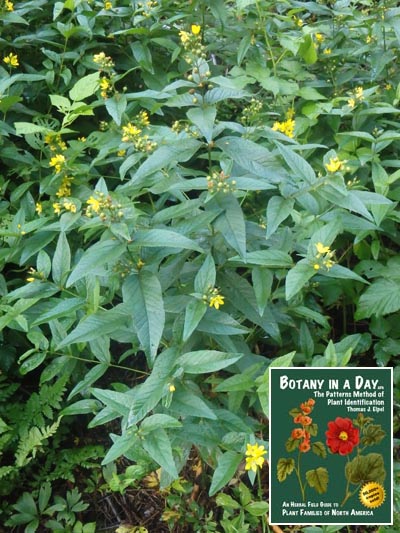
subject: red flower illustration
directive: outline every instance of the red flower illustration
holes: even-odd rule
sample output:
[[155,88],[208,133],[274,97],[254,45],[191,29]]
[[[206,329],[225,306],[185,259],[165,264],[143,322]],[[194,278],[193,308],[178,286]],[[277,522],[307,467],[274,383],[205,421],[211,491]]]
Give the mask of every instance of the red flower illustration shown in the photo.
[[348,418],[337,417],[335,421],[328,422],[328,431],[326,431],[326,443],[332,453],[337,453],[340,455],[347,455],[351,453],[354,447],[359,444],[359,430],[355,428],[351,420]]

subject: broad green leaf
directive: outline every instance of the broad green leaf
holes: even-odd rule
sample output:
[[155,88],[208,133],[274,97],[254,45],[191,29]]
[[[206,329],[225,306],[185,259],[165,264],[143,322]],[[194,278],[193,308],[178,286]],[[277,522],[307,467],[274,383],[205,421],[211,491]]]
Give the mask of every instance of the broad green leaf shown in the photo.
[[247,375],[240,374],[236,374],[224,380],[216,386],[214,390],[217,392],[225,392],[250,391],[254,388],[255,384],[254,378]]
[[64,231],[61,231],[57,243],[56,249],[54,253],[52,264],[52,276],[54,281],[58,286],[62,286],[65,280],[65,275],[69,272],[70,268],[71,258],[71,253],[69,244],[66,235]]
[[97,400],[91,399],[85,399],[76,402],[68,406],[61,411],[59,415],[66,416],[72,416],[84,414],[92,414],[96,413],[99,409],[101,405]]
[[19,371],[21,375],[25,375],[33,370],[42,364],[46,357],[46,352],[37,352],[33,354],[29,357],[30,358],[25,359],[19,368]]
[[212,496],[222,489],[233,477],[240,463],[243,459],[243,455],[233,451],[227,451],[219,457],[218,462],[216,467],[211,481],[211,485],[208,493],[210,497]]
[[251,502],[247,504],[245,508],[248,513],[253,516],[260,516],[264,515],[268,512],[269,506],[268,502],[260,501],[256,502]]
[[297,178],[302,178],[306,183],[310,184],[314,184],[317,178],[313,169],[309,163],[302,157],[295,152],[289,147],[285,146],[277,141],[276,143],[277,147],[282,157],[293,173]]
[[163,247],[194,250],[201,252],[203,251],[201,247],[197,245],[197,243],[181,234],[171,230],[165,229],[149,229],[147,230],[139,230],[134,234],[132,246],[147,247],[158,247],[165,248]]
[[196,107],[191,109],[187,112],[187,116],[192,123],[199,129],[201,133],[206,139],[207,143],[211,142],[213,135],[213,131],[216,115],[216,108],[213,106],[206,106],[202,107]]
[[308,64],[313,64],[317,61],[318,57],[317,52],[317,45],[315,44],[311,34],[308,34],[303,37],[303,40],[298,50],[298,53],[303,60]]
[[206,256],[206,257],[195,278],[194,283],[194,288],[197,293],[203,294],[207,293],[207,290],[214,287],[216,278],[216,272],[214,260],[211,254]]
[[115,436],[114,443],[108,451],[101,464],[106,465],[114,461],[129,451],[133,447],[134,447],[138,440],[135,434],[133,429],[129,429],[120,436]]
[[326,277],[345,279],[350,279],[366,284],[369,282],[351,270],[338,264],[335,264],[328,270],[320,273]]
[[272,285],[273,279],[273,275],[269,269],[265,268],[258,267],[254,266],[252,270],[252,282],[257,303],[259,315],[262,316],[263,314],[271,294]]
[[179,357],[176,362],[176,365],[181,366],[186,374],[198,374],[214,372],[231,365],[238,361],[243,355],[239,353],[231,353],[221,352],[214,350],[200,350],[198,351],[188,352]]
[[69,287],[85,276],[93,275],[93,269],[108,264],[114,264],[126,249],[126,245],[116,240],[104,240],[93,244],[89,249],[84,252],[77,265],[73,269],[67,281],[66,286]]
[[127,100],[126,95],[118,93],[111,97],[105,100],[105,106],[108,112],[118,126],[120,126],[122,121],[123,114],[124,114],[127,107]]
[[79,79],[72,88],[69,92],[69,96],[72,101],[81,101],[88,97],[93,95],[99,87],[98,80],[99,82],[99,72],[95,72],[87,75]]
[[109,368],[108,364],[99,363],[101,364],[97,364],[86,373],[83,379],[78,382],[72,390],[68,396],[68,400],[70,400],[76,395],[87,389],[95,382],[101,377],[102,377]]
[[251,252],[247,252],[246,257],[244,261],[237,256],[228,259],[233,262],[239,261],[243,264],[257,265],[269,268],[291,268],[293,265],[293,261],[289,254],[281,250],[271,249],[264,250],[259,250]]
[[220,232],[222,236],[231,247],[244,259],[246,255],[246,233],[245,222],[243,212],[237,199],[231,193],[215,199],[217,205],[222,211],[215,220],[214,224],[215,230]]
[[278,481],[281,482],[285,481],[286,477],[292,473],[295,467],[295,462],[293,458],[281,458],[278,460],[277,467],[277,473]]
[[172,451],[171,443],[167,433],[161,427],[159,429],[144,436],[142,442],[143,447],[154,461],[167,471],[167,473],[175,479],[178,477],[178,473],[173,456]]
[[161,285],[157,276],[153,273],[143,269],[136,274],[131,274],[125,281],[122,288],[123,300],[132,311],[133,315],[133,319],[139,340],[149,359],[151,367],[153,365],[157,352],[164,328],[165,316]]
[[294,204],[294,200],[290,199],[286,199],[279,196],[273,196],[269,201],[267,206],[266,215],[267,223],[266,238],[268,238],[275,233],[281,223],[291,214]]
[[106,406],[114,410],[119,416],[124,417],[129,415],[130,406],[133,402],[133,400],[127,393],[123,393],[112,390],[107,390],[96,388],[92,388],[91,391],[92,395],[99,400]]
[[96,338],[100,335],[109,335],[129,323],[130,317],[126,309],[124,309],[118,306],[109,310],[100,310],[90,315],[83,318],[76,327],[61,341],[57,347],[59,349],[69,345],[81,342],[88,342]]
[[169,415],[163,414],[153,414],[145,419],[140,426],[141,434],[144,435],[154,431],[156,431],[160,428],[178,428],[182,426],[182,423],[175,418]]
[[357,485],[358,484],[367,481],[374,481],[382,484],[386,477],[386,473],[384,461],[382,454],[378,453],[368,453],[370,454],[356,456],[351,461],[346,463],[345,470],[346,478],[352,483]]
[[27,122],[15,122],[14,125],[16,131],[16,135],[21,135],[32,134],[41,133],[46,134],[49,130],[49,128],[35,124]]
[[84,307],[86,300],[83,298],[76,298],[68,298],[61,300],[53,298],[51,302],[52,306],[50,310],[38,315],[36,319],[30,324],[33,326],[39,325],[43,323],[47,323],[51,320],[65,316],[74,316],[75,311]]
[[299,292],[300,292],[305,285],[309,280],[316,272],[313,267],[307,259],[303,259],[296,264],[288,273],[286,277],[285,294],[286,300],[289,300],[295,296]]
[[308,470],[305,475],[307,481],[310,486],[315,489],[318,494],[322,494],[326,492],[328,487],[329,476],[327,468],[319,467],[313,470]]
[[176,414],[177,417],[194,417],[217,420],[217,416],[214,412],[201,397],[194,394],[186,390],[178,389],[173,395],[172,401],[169,409],[171,413]]
[[184,343],[187,341],[200,322],[207,310],[207,306],[206,302],[196,299],[192,299],[186,307],[185,312],[184,326],[182,339]]
[[375,280],[361,295],[358,304],[355,316],[357,321],[374,315],[378,317],[393,313],[400,309],[400,284],[397,280],[391,279],[382,279]]
[[218,335],[237,335],[245,333],[250,330],[234,319],[231,315],[220,310],[216,310],[208,307],[206,313],[197,326],[198,331]]

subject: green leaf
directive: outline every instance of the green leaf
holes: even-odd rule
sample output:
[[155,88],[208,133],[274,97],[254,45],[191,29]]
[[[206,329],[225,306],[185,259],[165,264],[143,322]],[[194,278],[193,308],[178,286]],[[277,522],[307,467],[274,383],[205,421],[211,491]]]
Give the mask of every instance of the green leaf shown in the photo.
[[294,200],[290,199],[286,199],[279,196],[274,196],[269,200],[266,212],[267,225],[266,238],[268,238],[275,233],[281,223],[291,214],[294,204]]
[[326,448],[323,442],[318,441],[312,443],[311,449],[313,453],[320,457],[324,458],[328,455],[327,454]]
[[142,441],[143,447],[154,461],[162,467],[174,479],[178,478],[178,473],[172,452],[171,442],[167,434],[164,429],[161,428],[151,433],[145,435]]
[[20,135],[33,134],[39,133],[46,134],[49,130],[49,128],[35,124],[27,122],[15,122],[14,125],[16,131],[16,135]]
[[245,506],[245,509],[250,515],[255,516],[260,516],[264,515],[268,512],[269,506],[268,502],[260,501],[258,502],[251,502]]
[[106,465],[114,461],[126,453],[132,448],[134,447],[138,440],[135,434],[133,429],[129,429],[120,436],[116,436],[113,444],[102,461],[101,465]]
[[279,482],[281,482],[285,481],[286,477],[292,473],[295,467],[295,463],[294,459],[290,458],[281,458],[278,460],[277,467],[277,477]]
[[271,268],[289,268],[293,267],[293,261],[289,254],[281,250],[271,249],[264,250],[259,250],[247,253],[245,260],[241,260],[241,257],[235,256],[229,259],[230,261],[235,262],[239,261],[243,264],[259,265],[264,267]]
[[358,304],[355,316],[357,320],[369,318],[373,315],[378,317],[393,313],[400,309],[400,284],[398,280],[381,278],[372,283],[361,295]]
[[214,471],[213,476],[211,481],[211,485],[208,493],[210,497],[212,496],[222,489],[233,477],[240,463],[243,459],[243,455],[233,451],[227,451],[219,457],[217,465]]
[[317,61],[318,57],[316,44],[314,42],[311,34],[308,34],[303,37],[302,43],[299,45],[298,53],[302,59],[308,64],[313,64]]
[[308,470],[306,473],[306,479],[310,487],[314,488],[318,494],[322,494],[326,492],[328,487],[329,476],[327,468],[319,467],[313,470]]
[[187,116],[192,123],[199,129],[201,133],[206,139],[207,143],[211,142],[213,135],[213,131],[216,115],[216,110],[215,106],[207,106],[203,107],[198,107],[192,108],[187,112]]
[[196,251],[203,252],[202,248],[197,245],[194,241],[174,231],[165,229],[150,229],[146,230],[139,230],[134,234],[132,246],[145,247],[163,247],[194,250]]
[[139,340],[149,358],[151,366],[154,362],[162,335],[165,321],[165,316],[161,285],[157,276],[153,273],[143,269],[137,274],[131,274],[125,281],[122,288],[123,299],[132,311],[134,324],[136,329]]
[[308,184],[314,184],[317,178],[313,169],[309,163],[302,157],[295,152],[289,147],[285,146],[278,142],[276,142],[277,147],[282,157],[286,163],[292,171],[296,178],[301,178]]
[[146,418],[142,423],[140,427],[141,434],[144,435],[151,432],[156,431],[160,428],[178,428],[182,426],[182,423],[175,418],[169,415],[163,414],[155,414]]
[[174,392],[170,407],[170,411],[181,417],[196,417],[217,420],[217,416],[214,412],[201,397],[186,390],[178,389]]
[[87,75],[79,79],[72,88],[69,92],[69,96],[72,101],[81,101],[88,97],[94,95],[99,86],[99,72],[95,72]]
[[228,194],[215,198],[215,202],[222,211],[215,220],[214,224],[215,230],[220,232],[222,236],[231,247],[244,259],[246,255],[246,232],[244,216],[239,203],[235,197],[230,194]]
[[207,310],[207,306],[206,302],[196,299],[192,299],[186,307],[185,311],[185,315],[183,333],[182,337],[183,343],[187,341],[200,322]]
[[285,292],[286,300],[289,300],[295,296],[299,292],[300,292],[305,285],[308,281],[316,272],[313,267],[307,259],[303,259],[298,262],[288,273],[286,277]]
[[264,312],[269,299],[271,294],[272,285],[273,279],[273,275],[270,270],[265,268],[255,267],[252,270],[252,282],[257,303],[259,315],[262,316]]
[[88,389],[95,382],[102,377],[109,368],[108,364],[101,363],[96,365],[92,368],[86,372],[84,378],[77,383],[68,396],[68,400],[70,400],[76,395]]
[[208,289],[214,287],[216,278],[216,272],[214,260],[211,254],[209,254],[204,261],[197,274],[194,281],[194,288],[196,292],[202,294],[206,294]]
[[385,480],[386,474],[383,457],[380,453],[371,453],[364,456],[361,455],[357,456],[349,462],[346,463],[345,472],[346,477],[351,483],[356,484],[372,481],[382,484]]
[[185,373],[192,374],[199,374],[213,372],[229,366],[238,361],[243,355],[239,353],[220,352],[215,350],[201,350],[190,352],[184,354],[177,359],[176,364],[182,367]]
[[105,106],[108,112],[118,126],[120,126],[122,121],[123,114],[124,114],[127,107],[127,100],[126,95],[118,93],[111,97],[105,100]]
[[126,249],[126,245],[116,240],[104,240],[96,243],[86,250],[73,270],[67,280],[66,287],[69,287],[85,276],[93,276],[93,270],[108,263],[109,264],[114,264]]
[[115,411],[120,416],[124,417],[129,415],[130,407],[133,402],[133,398],[127,393],[122,393],[117,391],[111,390],[107,390],[96,388],[91,388],[91,394],[101,401],[105,406],[109,407]]
[[54,281],[58,286],[62,286],[65,280],[65,275],[70,271],[71,254],[69,244],[65,232],[61,231],[57,243],[56,249],[54,253],[52,264],[52,276]]
[[[241,507],[240,503],[235,500],[230,496],[228,494],[220,493],[216,496],[216,505],[220,507],[223,507],[229,509],[238,509]],[[235,453],[233,452],[226,452],[229,453]]]
[[107,335],[112,333],[119,329],[130,321],[130,316],[125,309],[119,306],[109,310],[100,310],[88,316],[84,317],[74,330],[73,330],[61,341],[56,349],[60,349],[66,346],[80,342],[88,342],[94,340],[100,335]]
[[371,446],[380,442],[386,436],[386,432],[382,428],[380,424],[369,424],[364,428],[363,433],[361,440],[362,444],[366,446]]
[[28,358],[24,360],[19,369],[19,371],[21,375],[25,375],[33,370],[42,364],[42,363],[45,359],[47,354],[46,352],[37,352],[33,354]]
[[39,490],[38,503],[39,509],[41,513],[43,513],[47,506],[49,502],[52,490],[51,487],[51,483],[49,482],[45,482],[43,483],[42,483]]
[[38,315],[36,319],[31,323],[32,326],[36,326],[64,316],[68,316],[73,317],[75,312],[76,311],[83,308],[85,304],[86,300],[83,298],[68,298],[61,300],[54,298],[52,300],[52,307],[50,310]]

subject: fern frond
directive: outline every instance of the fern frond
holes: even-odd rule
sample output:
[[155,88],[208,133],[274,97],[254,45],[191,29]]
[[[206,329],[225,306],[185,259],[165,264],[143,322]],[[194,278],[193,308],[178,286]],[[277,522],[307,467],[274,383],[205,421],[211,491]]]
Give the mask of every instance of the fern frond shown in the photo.
[[16,459],[16,467],[22,467],[28,464],[36,455],[42,446],[43,442],[55,434],[59,426],[62,417],[59,417],[54,423],[46,427],[40,427],[34,426],[30,428],[26,435],[22,436],[15,455]]

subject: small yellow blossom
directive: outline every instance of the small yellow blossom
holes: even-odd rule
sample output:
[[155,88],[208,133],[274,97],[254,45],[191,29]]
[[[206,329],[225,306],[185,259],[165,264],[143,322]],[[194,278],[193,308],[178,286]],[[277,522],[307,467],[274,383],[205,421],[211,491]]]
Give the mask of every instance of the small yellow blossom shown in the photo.
[[291,119],[293,118],[289,118],[285,121],[281,122],[277,121],[273,124],[272,129],[274,131],[278,131],[286,135],[287,137],[292,138],[294,137],[295,120]]
[[181,43],[185,45],[190,39],[190,34],[187,32],[183,30],[182,29],[179,33],[180,38],[181,42]]
[[104,4],[104,9],[107,10],[111,10],[113,7],[113,5],[111,1],[105,1]]
[[317,33],[316,32],[315,37],[318,43],[320,43],[324,42],[325,38],[323,34],[321,33]]
[[246,449],[245,456],[246,454],[246,459],[245,470],[252,470],[253,472],[257,472],[257,467],[262,468],[265,461],[264,455],[267,453],[264,447],[257,444],[252,445],[248,443]]
[[117,156],[120,157],[124,157],[126,154],[126,150],[122,149],[123,150],[119,150],[117,153]]
[[387,83],[388,84],[385,84],[384,88],[386,89],[384,90],[388,90],[392,89],[392,87],[391,83]]
[[127,142],[135,140],[135,138],[141,134],[142,130],[133,124],[132,123],[128,123],[127,125],[122,127],[122,134],[123,132],[122,138],[122,142]]
[[106,55],[104,52],[98,52],[100,53],[94,55],[93,58],[93,62],[99,65],[100,69],[110,69],[114,67],[114,63],[111,57]]
[[338,157],[331,157],[328,164],[326,162],[325,167],[328,172],[335,173],[335,172],[343,170],[344,168],[345,161],[341,161]]
[[4,3],[6,11],[12,12],[13,10],[14,12],[14,7],[13,2],[12,2],[9,0],[5,0]]
[[90,206],[91,211],[98,213],[100,210],[102,206],[100,201],[92,196],[90,196],[86,203]]
[[324,49],[323,53],[326,55],[330,55],[332,52],[331,48],[327,48],[325,49]]
[[371,35],[368,35],[366,38],[366,43],[369,44],[373,41],[373,39]]
[[329,246],[325,246],[320,242],[319,242],[315,244],[318,253],[317,257],[318,257],[322,254],[326,254],[326,253],[330,252],[330,248]]
[[176,389],[174,385],[172,384],[170,384],[169,387],[169,392],[175,392]]
[[361,100],[365,99],[364,98],[363,92],[363,88],[360,86],[355,88],[355,95],[356,99]]
[[63,206],[66,210],[72,212],[72,213],[76,213],[77,209],[76,205],[73,202],[69,201],[64,201]]
[[55,214],[60,214],[61,212],[61,204],[57,202],[56,202],[52,204],[53,209]]
[[43,208],[41,203],[39,202],[38,201],[35,205],[35,210],[38,215],[40,215],[42,212]]
[[192,24],[191,27],[191,31],[193,35],[197,35],[199,34],[201,30],[201,26],[200,25]]
[[316,262],[313,266],[314,270],[318,270],[320,269],[320,265],[317,263]]
[[223,296],[219,294],[214,295],[216,296],[211,296],[209,302],[209,306],[212,307],[213,307],[218,310],[221,305],[224,305],[224,296]]
[[57,192],[56,191],[56,196],[60,198],[62,197],[66,197],[71,196],[71,182],[73,181],[73,177],[71,177],[65,176],[62,180],[61,184]]
[[347,101],[348,106],[352,109],[354,109],[356,104],[356,102],[354,98],[349,98]]
[[54,167],[56,172],[56,173],[60,173],[62,169],[65,164],[66,160],[65,156],[61,154],[57,154],[51,158],[49,164],[50,167]]
[[149,126],[150,124],[148,113],[147,111],[143,110],[141,112],[140,111],[136,117],[136,120],[139,125],[143,127]]
[[7,56],[3,58],[3,62],[7,64],[11,67],[13,68],[19,66],[18,56],[15,54],[11,53]]

